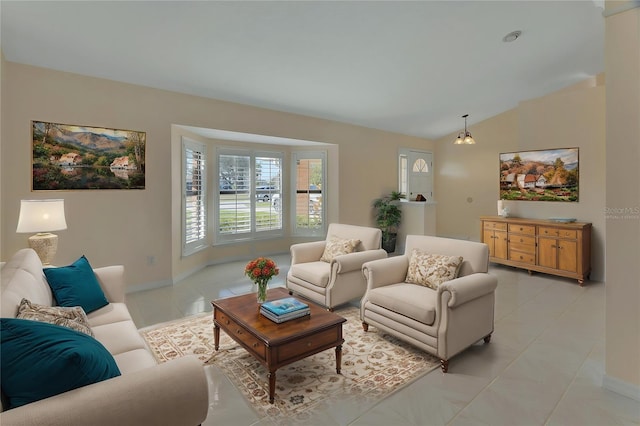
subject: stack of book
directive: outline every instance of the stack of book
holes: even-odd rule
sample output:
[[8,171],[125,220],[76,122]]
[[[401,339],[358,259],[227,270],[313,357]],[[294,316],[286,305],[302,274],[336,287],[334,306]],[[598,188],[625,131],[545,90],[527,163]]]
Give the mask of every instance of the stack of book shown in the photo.
[[310,314],[309,306],[292,297],[280,299],[266,302],[261,305],[260,311],[262,315],[275,322],[280,323],[302,317]]

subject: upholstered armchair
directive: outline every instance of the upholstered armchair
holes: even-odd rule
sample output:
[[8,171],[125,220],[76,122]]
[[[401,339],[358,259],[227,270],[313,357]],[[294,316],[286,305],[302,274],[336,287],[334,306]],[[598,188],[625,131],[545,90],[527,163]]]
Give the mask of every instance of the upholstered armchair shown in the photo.
[[447,373],[450,358],[482,339],[488,344],[494,328],[494,307],[497,278],[488,273],[488,246],[482,243],[429,236],[407,235],[406,240],[405,255],[368,262],[363,265],[363,273],[367,281],[367,290],[361,302],[361,318],[365,332],[371,325],[440,358],[442,371]]
[[295,293],[324,306],[330,310],[353,299],[361,298],[364,294],[366,285],[362,272],[362,265],[366,262],[387,257],[387,253],[381,249],[381,231],[376,228],[333,223],[329,225],[326,240],[291,245],[291,266],[287,276],[286,285],[291,295]]

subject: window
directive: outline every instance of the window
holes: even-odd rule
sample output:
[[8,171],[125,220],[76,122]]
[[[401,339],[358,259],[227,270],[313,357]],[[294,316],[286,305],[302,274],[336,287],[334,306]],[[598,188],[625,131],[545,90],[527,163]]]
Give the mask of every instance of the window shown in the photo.
[[293,186],[296,190],[292,202],[295,217],[294,228],[294,233],[298,235],[325,235],[324,219],[325,215],[325,206],[324,201],[326,197],[324,192],[326,154],[323,152],[296,152],[293,156],[295,174]]
[[182,255],[187,256],[207,246],[207,221],[206,172],[206,146],[202,144],[183,138],[182,146],[183,160],[182,190],[183,236]]
[[413,165],[412,171],[416,173],[427,173],[429,172],[429,168],[424,158],[419,158],[417,159],[416,159]]
[[408,180],[408,171],[407,173],[408,162],[407,155],[402,153],[399,157],[399,191],[406,199]]
[[282,234],[282,215],[280,204],[282,173],[282,153],[276,153],[239,151],[220,148],[217,155],[218,179],[219,188],[217,195],[216,241],[222,242],[235,241]]

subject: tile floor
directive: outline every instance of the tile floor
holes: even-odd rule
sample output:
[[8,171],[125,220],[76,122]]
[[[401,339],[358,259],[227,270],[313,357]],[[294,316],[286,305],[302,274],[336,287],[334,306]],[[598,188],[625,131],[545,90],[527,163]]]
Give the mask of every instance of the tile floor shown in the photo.
[[[490,272],[498,276],[495,331],[490,345],[479,343],[450,360],[450,373],[442,374],[438,368],[375,405],[339,404],[315,417],[309,424],[320,425],[510,425],[640,425],[640,403],[601,388],[604,369],[604,283],[590,282],[580,288],[575,281],[539,274],[529,276],[526,271],[492,265]],[[138,328],[211,310],[210,300],[253,291],[252,284],[241,273],[246,262],[234,262],[206,268],[173,286],[129,294],[127,303]],[[207,367],[210,384],[210,414],[203,425],[264,425],[228,379],[214,367]],[[290,261],[289,255],[273,256],[281,269],[281,274],[272,281],[273,286],[282,286]]]

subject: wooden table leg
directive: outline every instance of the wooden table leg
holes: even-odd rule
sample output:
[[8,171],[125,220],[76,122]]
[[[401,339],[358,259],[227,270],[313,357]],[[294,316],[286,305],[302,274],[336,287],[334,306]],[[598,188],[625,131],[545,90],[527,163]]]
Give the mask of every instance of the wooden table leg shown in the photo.
[[340,374],[341,372],[341,363],[342,349],[342,345],[338,345],[335,349],[336,355],[336,370],[337,374]]
[[216,351],[219,349],[220,333],[220,328],[215,322],[214,325],[214,347]]
[[272,405],[274,403],[275,391],[276,375],[276,371],[274,370],[275,371],[271,371],[268,373],[269,385],[269,401]]

